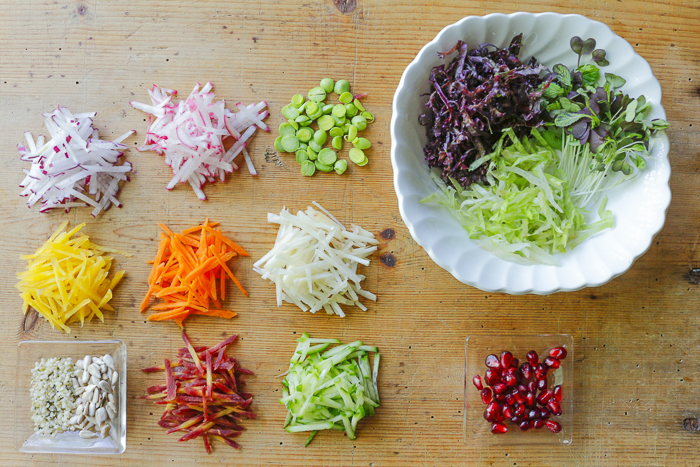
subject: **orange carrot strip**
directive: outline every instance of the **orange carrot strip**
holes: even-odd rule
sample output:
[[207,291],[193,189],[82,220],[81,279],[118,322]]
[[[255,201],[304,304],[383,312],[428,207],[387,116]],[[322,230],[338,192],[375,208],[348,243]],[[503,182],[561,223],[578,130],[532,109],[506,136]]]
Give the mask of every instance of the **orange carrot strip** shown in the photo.
[[222,259],[222,257],[217,254],[213,249],[209,249],[212,253],[224,270],[245,296],[248,297],[249,295],[242,286],[241,284],[233,274],[226,264]]
[[182,316],[185,317],[190,313],[185,307],[181,307],[171,311],[163,312],[152,314],[148,316],[148,320],[153,321],[160,321],[172,319]]
[[204,228],[206,229],[218,238],[224,243],[230,247],[235,252],[242,256],[250,256],[245,250],[235,243],[223,235],[220,230],[215,229],[205,226]]

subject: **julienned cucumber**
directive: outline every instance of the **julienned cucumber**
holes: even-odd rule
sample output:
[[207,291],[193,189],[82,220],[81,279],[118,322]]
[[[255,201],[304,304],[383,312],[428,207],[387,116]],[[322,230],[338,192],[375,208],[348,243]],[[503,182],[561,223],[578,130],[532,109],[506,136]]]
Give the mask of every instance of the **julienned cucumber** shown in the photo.
[[[306,441],[305,446],[309,444],[318,431],[332,429],[345,431],[349,439],[355,439],[358,421],[367,416],[374,415],[374,409],[380,405],[377,384],[378,368],[380,356],[376,347],[364,345],[361,341],[338,345],[328,349],[331,344],[341,344],[337,339],[312,339],[305,333],[297,340],[298,344],[290,363],[290,367],[283,381],[283,396],[279,402],[288,408],[285,428],[289,433],[304,432],[312,432]],[[374,353],[373,364],[371,369],[369,353]]]

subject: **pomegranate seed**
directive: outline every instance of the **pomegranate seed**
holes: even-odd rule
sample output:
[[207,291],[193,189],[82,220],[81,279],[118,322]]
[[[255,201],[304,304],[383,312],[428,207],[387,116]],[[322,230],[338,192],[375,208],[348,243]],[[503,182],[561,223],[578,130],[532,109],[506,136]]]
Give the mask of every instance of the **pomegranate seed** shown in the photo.
[[517,416],[513,416],[510,420],[511,420],[511,422],[517,425],[518,424],[522,421],[522,418]]
[[487,405],[487,406],[484,412],[484,418],[488,421],[494,421],[496,416],[499,412],[499,406],[496,402],[492,402]]
[[562,414],[562,409],[559,403],[556,399],[557,398],[551,398],[547,404],[547,406],[553,415],[558,416]]
[[526,420],[523,420],[519,425],[519,429],[522,431],[527,431],[530,427],[530,422]]
[[492,369],[488,369],[485,373],[485,381],[487,385],[492,386],[499,382],[499,378],[500,376],[498,372]]
[[537,353],[533,350],[529,352],[528,352],[526,358],[527,356],[528,363],[533,367],[535,367],[539,362],[539,358]]
[[506,401],[505,400],[505,398],[504,394],[495,394],[493,397],[495,401],[502,402]]
[[503,394],[507,390],[507,386],[505,384],[501,383],[498,383],[493,386],[494,393],[499,395]]
[[544,360],[544,364],[548,367],[552,368],[553,369],[557,369],[560,367],[560,363],[559,359],[549,356]]
[[549,430],[554,433],[559,433],[561,430],[561,425],[557,422],[550,420],[546,420],[546,425]]
[[554,396],[555,397],[557,401],[561,402],[561,401],[563,397],[562,389],[560,385],[558,385],[553,388]]
[[538,399],[537,399],[539,404],[544,405],[550,400],[553,395],[553,391],[549,389],[539,394]]
[[514,395],[515,401],[519,404],[525,404],[527,400],[525,393],[519,392],[515,394]]
[[497,422],[501,422],[505,419],[504,418],[501,412],[497,412],[495,416],[495,420],[493,420]]
[[539,410],[535,409],[531,409],[527,414],[527,418],[531,420],[538,418],[539,414]]
[[542,380],[538,380],[536,385],[538,389],[542,391],[546,390],[548,386],[547,381],[546,379],[540,379]]
[[509,394],[505,394],[505,401],[508,406],[509,404],[509,406],[514,404],[515,400],[512,394],[508,393]]
[[532,368],[530,364],[528,363],[523,363],[520,368],[520,371],[523,377],[524,378],[528,380],[531,378],[532,374]]
[[491,354],[486,357],[485,362],[485,363],[488,368],[496,369],[500,369],[501,367],[499,358],[495,355]]
[[525,413],[525,406],[523,405],[519,405],[519,404],[515,406],[514,414],[517,416],[523,416]]
[[517,379],[514,375],[508,374],[506,374],[504,379],[504,383],[510,388],[511,387],[515,387],[517,383]]
[[526,401],[528,406],[532,406],[535,402],[535,396],[534,392],[528,392],[526,395]]
[[508,405],[504,405],[501,412],[504,417],[504,418],[509,419],[513,417],[513,415],[512,408]]
[[538,429],[545,425],[545,421],[541,419],[535,419],[532,423],[532,427],[535,427],[533,428]]
[[512,366],[510,367],[509,367],[503,372],[506,374],[510,375],[515,376],[517,372],[517,368]]
[[535,368],[535,378],[538,380],[544,379],[546,376],[548,372],[548,367],[543,364],[538,364]]
[[523,384],[519,384],[518,387],[518,391],[522,393],[526,393],[528,390],[527,391],[527,386]]
[[549,418],[551,414],[547,407],[541,407],[540,410],[540,414],[539,418],[543,419],[545,420]]
[[477,390],[481,391],[483,388],[482,380],[480,376],[479,375],[475,375],[473,378],[473,383]]
[[492,402],[492,392],[490,388],[483,388],[480,393],[482,400],[484,404],[488,404]]
[[504,368],[508,368],[512,362],[513,360],[513,355],[510,351],[505,351],[501,354],[500,358],[500,362],[502,367]]
[[568,353],[566,349],[562,347],[557,347],[550,350],[549,353],[550,356],[558,359],[561,360],[565,359]]
[[513,358],[513,359],[510,365],[511,366],[517,369],[520,365],[520,360],[517,358]]
[[503,424],[498,422],[494,422],[491,427],[491,432],[495,434],[505,434],[508,430],[507,426]]
[[536,392],[537,388],[536,381],[529,381],[527,385],[527,392],[531,392],[532,393]]

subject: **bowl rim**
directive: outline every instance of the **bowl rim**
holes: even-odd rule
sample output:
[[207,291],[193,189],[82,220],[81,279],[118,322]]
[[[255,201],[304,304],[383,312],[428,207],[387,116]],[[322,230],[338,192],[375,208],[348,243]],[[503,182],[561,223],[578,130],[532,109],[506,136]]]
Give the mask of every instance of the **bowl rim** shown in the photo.
[[[638,251],[633,253],[628,265],[618,272],[614,272],[604,280],[591,283],[584,279],[583,283],[570,288],[564,287],[549,289],[537,289],[533,286],[527,289],[515,291],[509,290],[506,286],[495,288],[485,286],[477,281],[468,280],[460,276],[459,272],[442,260],[425,240],[418,237],[413,223],[408,219],[405,210],[405,199],[399,188],[398,163],[396,137],[398,117],[397,98],[406,85],[406,76],[412,68],[418,65],[429,47],[438,42],[447,31],[475,18],[485,21],[491,18],[498,17],[513,18],[521,16],[530,16],[536,18],[542,16],[556,16],[562,19],[569,18],[576,18],[582,21],[595,23],[610,32],[612,36],[619,38],[629,45],[628,41],[614,32],[608,25],[579,14],[566,14],[548,11],[536,13],[519,11],[508,14],[500,13],[492,13],[485,15],[472,15],[466,16],[454,23],[449,24],[442,28],[435,37],[424,45],[404,70],[396,89],[392,103],[392,115],[390,125],[390,134],[392,143],[390,156],[393,172],[394,189],[398,199],[399,211],[402,219],[414,241],[424,249],[436,264],[450,273],[454,278],[463,283],[487,292],[517,295],[531,294],[546,295],[561,292],[570,292],[579,290],[589,287],[597,287],[603,285],[628,271],[634,263],[638,259],[648,251],[654,239],[663,228],[672,197],[670,182],[671,169],[669,160],[669,175],[663,186],[667,194],[668,201],[661,212],[662,216],[659,225],[649,237],[645,246]],[[644,65],[649,68],[652,81],[659,85],[659,101],[657,111],[666,119],[665,110],[662,105],[663,91],[659,82],[654,74],[650,64],[632,48],[633,56],[639,57]],[[666,150],[658,156],[668,159],[670,144],[665,144]],[[668,138],[665,132],[660,132],[659,137],[667,143]]]

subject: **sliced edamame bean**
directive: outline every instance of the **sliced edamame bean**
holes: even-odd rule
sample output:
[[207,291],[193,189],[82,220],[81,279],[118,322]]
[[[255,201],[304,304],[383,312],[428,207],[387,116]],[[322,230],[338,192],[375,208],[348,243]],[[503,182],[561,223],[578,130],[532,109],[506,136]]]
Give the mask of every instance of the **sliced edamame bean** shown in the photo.
[[341,175],[346,171],[348,166],[347,161],[346,161],[342,159],[336,161],[334,165],[334,169],[337,174]]
[[314,162],[308,161],[309,160],[305,161],[301,164],[301,171],[302,175],[307,176],[313,176],[316,170],[316,166],[315,166]]
[[334,115],[332,116],[333,120],[334,118],[335,126],[340,126],[346,122],[346,118],[344,117],[338,117]]
[[334,88],[334,92],[339,95],[343,94],[345,92],[349,92],[350,88],[349,82],[346,80],[339,80],[335,82]]
[[285,152],[296,152],[299,148],[299,141],[297,137],[292,135],[287,135],[282,137],[280,145]]
[[310,100],[319,103],[317,102],[322,102],[326,97],[326,92],[323,88],[319,86],[312,89],[308,92],[308,96]]
[[348,134],[349,133],[349,129],[351,125],[347,122],[346,122],[341,125],[341,129],[342,129],[344,134]]
[[363,151],[357,148],[351,148],[349,151],[348,156],[352,162],[359,165],[362,161],[366,159],[366,157]]
[[293,105],[298,108],[299,107],[304,104],[305,100],[304,96],[300,94],[297,94],[292,97],[292,105]]
[[323,88],[326,93],[331,93],[334,89],[334,81],[329,78],[325,78],[320,81],[320,87]]
[[318,144],[322,146],[326,142],[327,138],[327,133],[323,130],[320,129],[315,132],[313,136],[313,140]]
[[341,136],[344,134],[341,128],[336,126],[334,126],[330,131],[330,136],[333,137]]
[[371,144],[369,140],[365,138],[361,137],[360,137],[356,139],[358,140],[353,140],[353,145],[357,148],[363,150],[367,149],[371,147]]
[[298,130],[299,126],[297,122],[296,122],[292,119],[291,119],[287,122],[296,130]]
[[316,169],[317,169],[324,172],[329,172],[333,170],[333,166],[331,166],[323,164],[318,160],[317,161],[316,159],[315,164]]
[[334,106],[333,104],[325,104],[322,109],[324,115],[330,115]]
[[282,108],[282,114],[285,118],[293,120],[294,119],[298,117],[300,113],[298,109],[290,105],[289,105]]
[[322,146],[317,143],[318,142],[312,140],[307,144],[309,144],[309,148],[313,150],[313,151],[317,153],[321,151],[322,147]]
[[316,112],[311,114],[307,114],[312,121],[314,121],[323,115],[322,108],[321,110],[320,106]]
[[[318,157],[317,162],[324,165],[331,166],[334,164],[337,159],[337,154],[332,149],[328,148],[324,148],[321,152],[318,153]],[[318,169],[321,170],[323,169]]]
[[308,153],[304,150],[301,149],[296,151],[296,161],[300,164],[309,159]]
[[305,113],[310,117],[319,110],[319,104],[315,102],[311,101],[305,106]]
[[299,149],[304,149],[305,151],[308,147],[308,144],[300,142],[299,145]]
[[348,92],[343,92],[339,97],[339,102],[343,104],[348,104],[353,101],[352,94]]
[[330,130],[334,125],[335,121],[332,116],[326,115],[319,117],[318,122],[319,129],[326,131]]
[[281,144],[282,138],[282,136],[280,136],[275,139],[274,146],[275,150],[279,152],[286,152],[282,146]]
[[312,130],[308,128],[301,128],[297,133],[296,135],[299,140],[300,141],[306,143],[310,140],[314,134],[313,130]]
[[353,141],[357,136],[358,130],[357,126],[351,125],[350,125],[348,129],[348,133],[345,137],[345,140],[349,142]]
[[358,111],[354,104],[346,104],[346,116],[350,118],[351,118],[357,115]]
[[307,121],[310,121],[309,117],[305,115],[301,115],[294,119],[295,122],[301,124]]
[[368,158],[366,157],[365,156],[364,160],[356,164],[359,166],[363,166],[367,165],[368,161]]
[[367,123],[372,123],[374,120],[374,115],[371,113],[367,111],[364,111],[360,114],[366,119]]
[[343,141],[342,137],[338,136],[337,136],[332,139],[332,143],[331,144],[333,148],[340,150],[342,149]]
[[282,136],[291,135],[295,135],[296,133],[296,128],[292,125],[290,123],[284,122],[280,124],[279,129],[279,135]]
[[306,149],[308,155],[308,159],[311,161],[315,161],[317,158],[317,152],[315,151],[310,147]]
[[361,112],[365,111],[365,109],[359,100],[360,99],[354,99],[353,103],[357,109]]
[[346,112],[346,108],[345,105],[341,104],[336,104],[338,105],[335,105],[332,111],[333,116],[338,117],[338,118],[345,117]]

